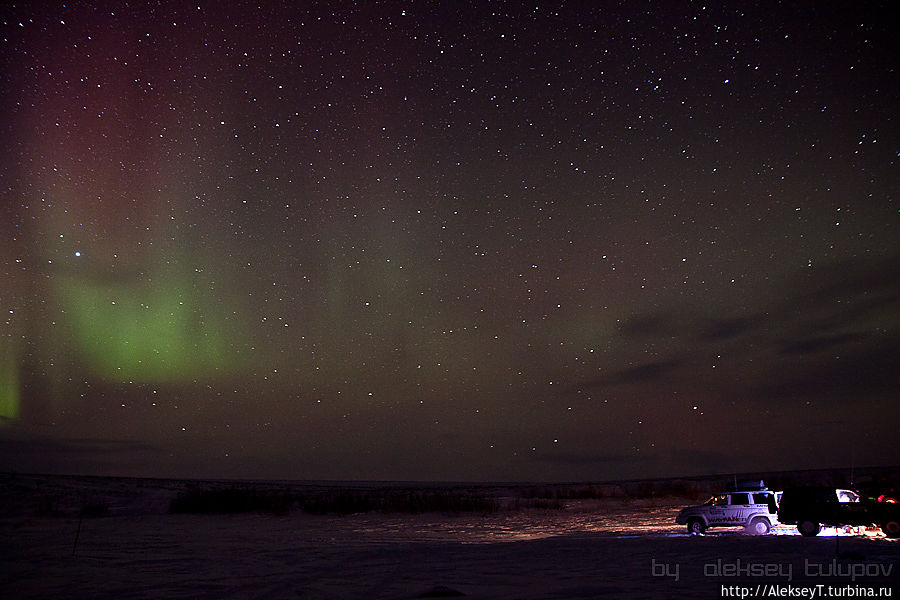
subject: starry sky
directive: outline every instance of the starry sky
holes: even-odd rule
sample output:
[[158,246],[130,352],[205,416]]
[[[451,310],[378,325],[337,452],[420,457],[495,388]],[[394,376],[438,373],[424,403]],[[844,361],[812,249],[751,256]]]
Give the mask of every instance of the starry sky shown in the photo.
[[584,481],[898,463],[900,275],[896,14],[887,2],[444,2],[6,2],[0,10],[0,120],[5,148],[0,159],[0,470],[143,476],[468,481]]

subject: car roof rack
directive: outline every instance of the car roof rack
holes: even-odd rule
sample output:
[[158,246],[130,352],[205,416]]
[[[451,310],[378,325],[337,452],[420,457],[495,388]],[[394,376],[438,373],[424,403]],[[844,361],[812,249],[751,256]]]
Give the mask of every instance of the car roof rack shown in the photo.
[[744,492],[759,491],[768,491],[763,480],[759,479],[760,480],[747,480],[735,481],[730,491]]

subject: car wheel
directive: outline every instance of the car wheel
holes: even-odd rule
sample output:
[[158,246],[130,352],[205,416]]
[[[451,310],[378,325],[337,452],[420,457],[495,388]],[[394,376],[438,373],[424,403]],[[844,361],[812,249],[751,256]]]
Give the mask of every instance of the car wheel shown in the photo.
[[687,529],[690,534],[702,534],[706,531],[706,526],[702,520],[694,518],[696,519],[690,519],[687,523]]
[[797,528],[801,535],[808,537],[812,537],[816,536],[820,532],[821,528],[819,523],[811,521],[806,520],[798,523]]
[[769,533],[771,529],[770,521],[764,517],[754,517],[747,526],[747,531],[753,535],[765,535]]
[[889,520],[881,524],[881,528],[884,534],[888,537],[895,538],[900,537],[900,523],[896,520]]

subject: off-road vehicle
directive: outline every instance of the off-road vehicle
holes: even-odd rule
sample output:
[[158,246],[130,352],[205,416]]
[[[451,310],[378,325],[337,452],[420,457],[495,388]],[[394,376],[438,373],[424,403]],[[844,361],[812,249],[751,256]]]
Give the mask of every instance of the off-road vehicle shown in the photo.
[[773,526],[778,524],[777,511],[778,493],[767,489],[761,480],[756,484],[747,484],[736,486],[736,491],[730,491],[714,496],[702,505],[682,509],[676,517],[676,523],[687,526],[688,531],[693,534],[702,534],[710,527],[727,527],[742,526],[750,533],[756,535],[767,534]]

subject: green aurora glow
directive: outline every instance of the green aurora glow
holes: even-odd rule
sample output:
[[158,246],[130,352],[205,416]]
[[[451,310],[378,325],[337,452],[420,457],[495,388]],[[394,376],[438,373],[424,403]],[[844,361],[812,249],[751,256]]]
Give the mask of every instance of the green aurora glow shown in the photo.
[[80,277],[60,277],[55,280],[56,293],[69,314],[72,335],[85,363],[97,376],[120,380],[124,379],[142,382],[185,382],[229,371],[235,366],[234,338],[226,332],[230,330],[221,315],[212,309],[213,299],[194,289],[186,277],[176,272],[163,272],[147,281],[122,283],[90,282]]
[[12,344],[0,337],[0,420],[17,418],[20,413],[20,385],[18,373],[18,361],[16,353],[13,349]]

